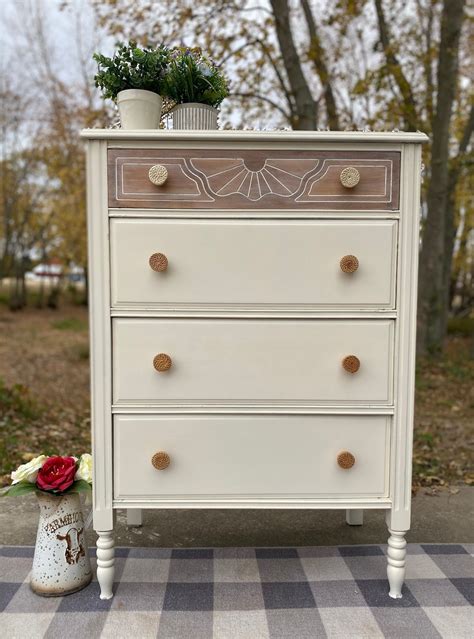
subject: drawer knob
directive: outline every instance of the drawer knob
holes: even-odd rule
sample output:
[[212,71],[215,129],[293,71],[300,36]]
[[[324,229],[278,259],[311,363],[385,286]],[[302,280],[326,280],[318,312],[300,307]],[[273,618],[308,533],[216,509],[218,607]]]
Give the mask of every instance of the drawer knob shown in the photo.
[[342,185],[346,188],[354,188],[359,183],[360,179],[360,174],[358,170],[354,167],[346,167],[341,171],[340,176],[340,181]]
[[170,461],[170,457],[167,452],[161,451],[157,451],[153,456],[151,461],[154,468],[158,470],[163,470],[167,468],[170,464],[171,460]]
[[153,184],[157,186],[161,186],[167,181],[168,177],[168,171],[166,167],[162,165],[153,165],[149,170],[148,175],[149,179]]
[[149,264],[152,270],[159,272],[163,272],[167,270],[168,266],[168,260],[165,254],[159,253],[155,253],[150,256],[149,260]]
[[155,356],[153,360],[153,365],[156,371],[163,372],[167,371],[171,368],[172,364],[172,360],[170,356],[164,353],[160,353]]
[[341,270],[345,273],[354,273],[359,267],[359,262],[357,257],[353,255],[346,255],[341,258],[340,262],[340,266]]
[[340,467],[344,469],[349,469],[353,467],[355,463],[355,458],[353,454],[347,451],[343,451],[338,454],[337,458],[337,462]]
[[354,355],[350,355],[345,357],[342,361],[342,365],[345,370],[350,373],[355,373],[359,370],[360,366],[360,362],[359,358]]

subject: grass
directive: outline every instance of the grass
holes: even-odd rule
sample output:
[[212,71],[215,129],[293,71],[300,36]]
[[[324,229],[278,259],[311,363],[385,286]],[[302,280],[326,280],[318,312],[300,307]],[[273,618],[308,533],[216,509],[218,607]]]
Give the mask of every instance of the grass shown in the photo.
[[429,487],[435,489],[441,486],[455,486],[461,483],[472,485],[474,482],[472,453],[474,440],[474,360],[472,356],[472,337],[467,337],[461,332],[457,332],[448,338],[444,355],[441,359],[426,358],[417,363],[413,468],[413,485],[415,490],[421,487]]
[[0,427],[0,485],[8,483],[10,471],[40,453],[77,455],[90,450],[89,385],[89,350],[87,326],[87,308],[70,306],[64,309],[54,310],[29,308],[14,314],[5,309],[0,309]]
[[76,317],[70,318],[65,318],[57,320],[52,323],[52,327],[58,330],[73,331],[78,332],[87,330],[88,326],[87,322],[81,319]]
[[473,336],[474,334],[474,317],[456,317],[450,319],[448,323],[448,333],[452,335],[462,335],[466,337]]
[[[8,483],[10,471],[38,454],[79,454],[90,451],[89,376],[89,348],[87,328],[87,308],[71,305],[60,310],[27,310],[14,314],[0,307],[0,430],[0,485]],[[465,323],[452,325],[443,359],[426,359],[418,362],[416,381],[416,399],[413,468],[413,487],[433,492],[444,486],[455,492],[459,484],[473,484],[472,455],[474,436],[474,362],[471,339],[465,332]]]

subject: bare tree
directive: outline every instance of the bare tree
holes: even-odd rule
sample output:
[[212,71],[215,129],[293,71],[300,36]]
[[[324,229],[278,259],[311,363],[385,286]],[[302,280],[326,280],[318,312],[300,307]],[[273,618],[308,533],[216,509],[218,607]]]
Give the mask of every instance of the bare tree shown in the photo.
[[[418,346],[420,352],[433,352],[441,349],[447,326],[449,294],[449,278],[447,274],[451,269],[454,235],[453,199],[459,170],[453,166],[450,173],[450,125],[457,86],[459,45],[464,13],[465,0],[445,0],[443,7],[438,64],[437,82],[438,90],[433,125],[431,159],[431,177],[427,195],[427,216],[424,227],[420,266],[420,276],[418,322]],[[464,154],[472,135],[474,120],[472,116],[467,121],[458,156]]]

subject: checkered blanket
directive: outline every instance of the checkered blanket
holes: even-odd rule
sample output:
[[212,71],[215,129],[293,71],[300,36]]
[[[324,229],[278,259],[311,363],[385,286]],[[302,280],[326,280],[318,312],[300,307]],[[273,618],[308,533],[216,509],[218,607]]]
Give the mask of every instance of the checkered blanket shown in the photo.
[[472,615],[474,568],[471,553],[474,545],[409,545],[404,597],[398,601],[389,598],[386,577],[386,547],[377,545],[328,547],[177,549],[142,548],[117,548],[116,553],[116,581],[114,599],[101,602],[97,581],[78,593],[61,598],[42,598],[33,594],[28,584],[33,552],[31,547],[0,547],[0,635],[6,639],[64,638],[161,639],[298,639],[328,637],[351,639],[392,637],[397,639],[472,638],[474,619]]

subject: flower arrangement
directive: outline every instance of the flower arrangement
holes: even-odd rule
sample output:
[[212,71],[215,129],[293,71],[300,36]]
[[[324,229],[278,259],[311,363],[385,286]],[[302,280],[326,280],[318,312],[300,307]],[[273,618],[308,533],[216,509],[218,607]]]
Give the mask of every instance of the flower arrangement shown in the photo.
[[178,104],[189,103],[199,103],[214,107],[218,107],[229,92],[227,80],[215,63],[204,55],[200,48],[192,48],[178,47],[171,50],[170,57],[163,83],[163,95]]
[[109,98],[115,101],[119,92],[130,89],[140,89],[160,94],[170,57],[168,48],[162,44],[156,48],[140,48],[134,40],[126,44],[119,44],[113,59],[98,53],[93,54],[93,58],[98,64],[98,73],[94,76],[95,85],[102,90],[103,98]]
[[27,463],[21,465],[11,473],[12,484],[1,491],[3,495],[17,496],[36,491],[60,496],[65,494],[82,492],[91,490],[92,478],[92,456],[86,452],[80,458],[72,457],[39,455]]

